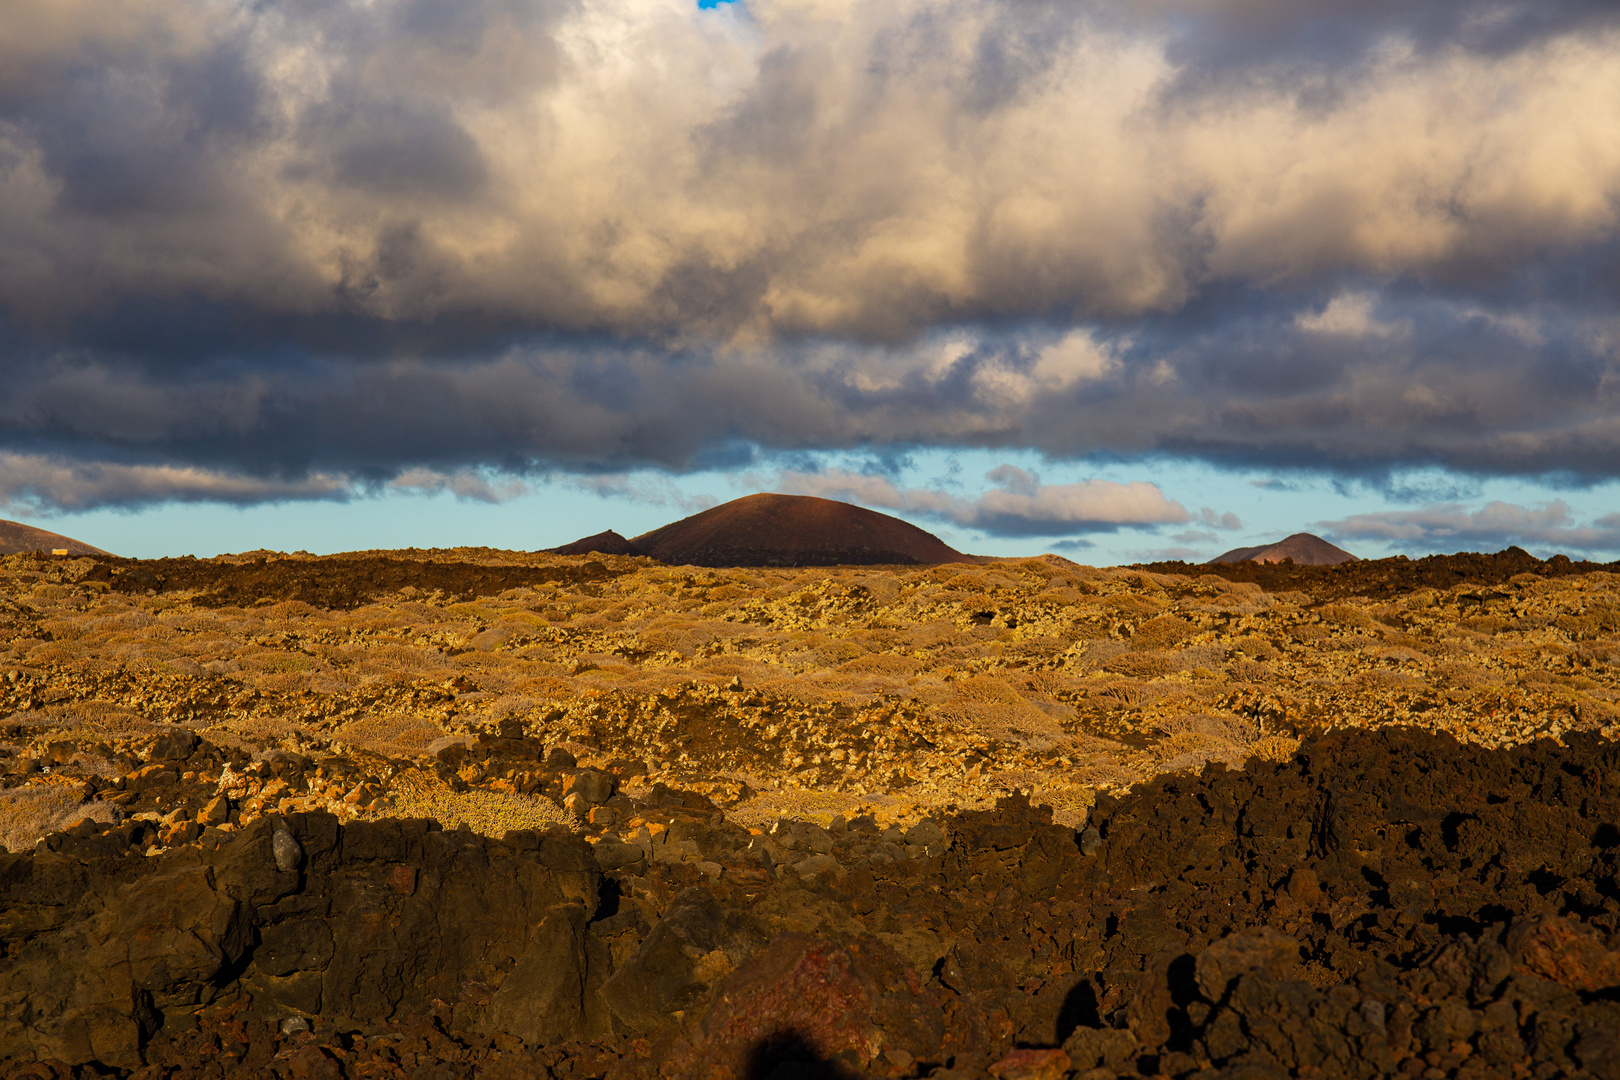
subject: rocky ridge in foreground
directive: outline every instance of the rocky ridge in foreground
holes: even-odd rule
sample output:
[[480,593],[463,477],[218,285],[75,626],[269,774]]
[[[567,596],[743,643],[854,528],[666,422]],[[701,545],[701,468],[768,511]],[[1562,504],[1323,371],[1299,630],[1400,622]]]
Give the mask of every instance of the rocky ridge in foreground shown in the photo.
[[29,854],[0,856],[0,1052],[57,1058],[57,1076],[87,1062],[147,1076],[504,1076],[729,1077],[835,1075],[1037,1078],[1130,1076],[1620,1076],[1620,747],[1585,734],[1498,751],[1460,745],[1443,735],[1390,729],[1310,736],[1294,760],[1160,778],[1119,799],[1104,796],[1078,832],[1022,800],[882,832],[867,820],[744,830],[697,795],[666,790],[629,808],[653,823],[644,846],[583,837],[564,827],[491,839],[411,820],[342,823],[325,813],[265,817],[239,832],[205,831],[194,844],[144,857],[144,825],[81,825]]

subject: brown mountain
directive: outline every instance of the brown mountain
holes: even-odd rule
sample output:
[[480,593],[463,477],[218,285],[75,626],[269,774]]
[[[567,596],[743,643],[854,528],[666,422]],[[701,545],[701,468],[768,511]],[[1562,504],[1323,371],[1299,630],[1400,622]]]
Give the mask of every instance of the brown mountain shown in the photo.
[[761,493],[728,502],[632,539],[639,552],[669,564],[717,567],[752,566],[910,565],[973,561],[924,530],[896,518],[841,502],[814,497]]
[[613,530],[608,530],[577,540],[568,544],[549,549],[544,549],[547,553],[561,555],[580,555],[595,554],[618,555],[638,555],[642,553],[632,542]]
[[110,555],[110,553],[72,538],[10,520],[0,520],[0,554],[14,554],[39,550],[47,552],[64,550],[73,555]]
[[1296,565],[1335,565],[1346,562],[1359,561],[1358,557],[1312,534],[1296,533],[1275,544],[1235,549],[1213,559],[1210,563],[1231,563],[1249,561],[1264,563],[1278,563],[1291,558]]

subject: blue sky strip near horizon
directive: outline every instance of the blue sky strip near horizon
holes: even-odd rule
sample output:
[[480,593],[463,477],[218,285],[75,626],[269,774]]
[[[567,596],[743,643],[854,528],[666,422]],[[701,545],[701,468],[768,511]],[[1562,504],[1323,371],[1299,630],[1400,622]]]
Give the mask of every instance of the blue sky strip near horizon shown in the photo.
[[1365,556],[1502,549],[1620,559],[1620,9],[1602,0],[1156,0],[1146,3],[949,0],[342,0],[315,6],[285,0],[54,0],[8,11],[0,51],[0,514],[131,555],[474,544],[535,549],[610,527],[628,536],[754,490],[826,495],[899,515],[974,553],[1050,552],[1097,564],[1211,556],[1305,529]]

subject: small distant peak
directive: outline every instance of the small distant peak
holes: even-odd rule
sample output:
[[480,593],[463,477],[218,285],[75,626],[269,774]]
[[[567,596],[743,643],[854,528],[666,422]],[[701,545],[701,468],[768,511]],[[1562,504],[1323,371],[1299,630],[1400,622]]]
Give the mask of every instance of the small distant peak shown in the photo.
[[1274,544],[1234,549],[1211,560],[1210,564],[1234,563],[1248,561],[1263,563],[1278,563],[1290,558],[1296,565],[1336,565],[1348,562],[1360,561],[1359,557],[1312,534],[1301,532],[1292,535]]
[[593,554],[633,556],[643,554],[632,542],[613,530],[607,530],[558,547],[543,550],[547,553],[561,555],[584,555]]

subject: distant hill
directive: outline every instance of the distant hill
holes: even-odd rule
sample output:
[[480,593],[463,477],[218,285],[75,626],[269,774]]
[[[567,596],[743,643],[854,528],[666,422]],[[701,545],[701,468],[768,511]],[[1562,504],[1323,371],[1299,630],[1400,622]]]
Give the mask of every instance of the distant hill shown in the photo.
[[757,494],[734,500],[631,539],[635,552],[669,564],[715,567],[762,566],[908,565],[974,561],[929,533],[900,519],[842,502],[807,496]]
[[1234,549],[1213,559],[1210,563],[1234,563],[1248,561],[1263,563],[1278,563],[1291,558],[1296,565],[1336,565],[1347,562],[1359,561],[1358,557],[1312,534],[1296,533],[1277,543],[1255,547]]
[[0,554],[14,554],[39,550],[47,552],[64,550],[73,555],[109,555],[112,554],[72,538],[13,521],[0,519]]
[[632,542],[613,530],[607,530],[600,533],[580,539],[568,544],[546,550],[549,554],[570,555],[603,554],[610,555],[637,555],[642,554]]

